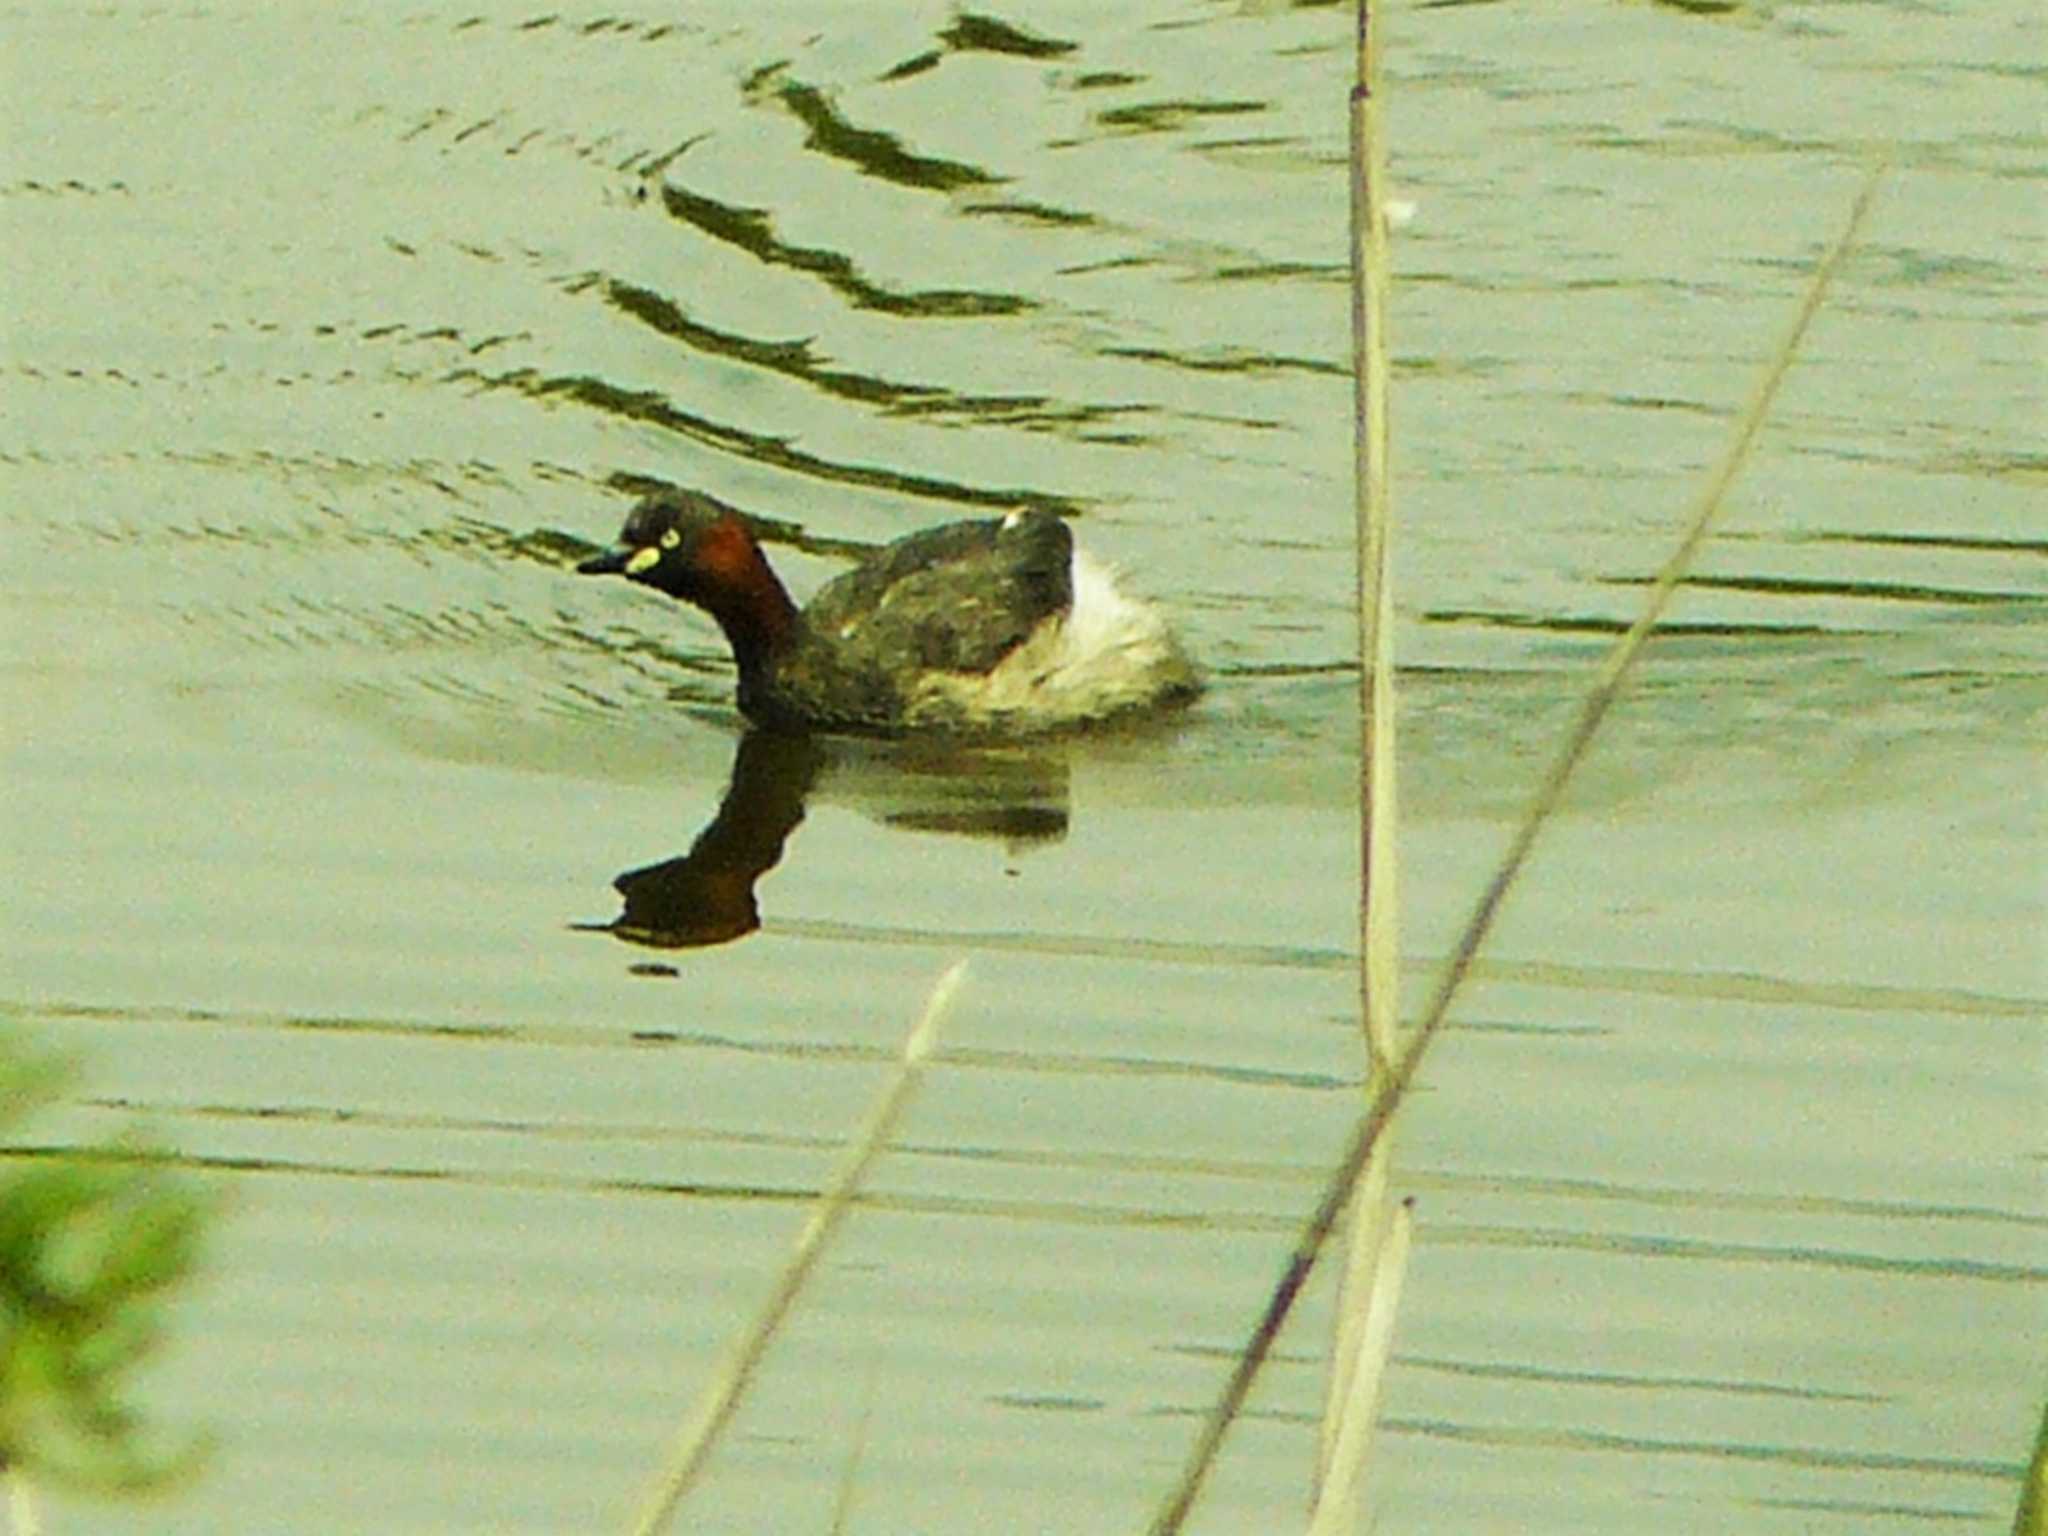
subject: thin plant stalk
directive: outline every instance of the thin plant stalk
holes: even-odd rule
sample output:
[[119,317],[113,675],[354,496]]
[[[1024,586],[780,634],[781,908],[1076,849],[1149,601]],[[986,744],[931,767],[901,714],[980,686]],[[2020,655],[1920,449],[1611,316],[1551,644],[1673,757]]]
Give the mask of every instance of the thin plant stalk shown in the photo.
[[1357,521],[1361,752],[1361,895],[1362,1013],[1372,1068],[1382,1072],[1394,1056],[1398,1001],[1398,958],[1395,841],[1397,823],[1392,639],[1393,609],[1389,566],[1388,357],[1386,341],[1389,246],[1384,206],[1385,153],[1379,126],[1376,29],[1372,26],[1370,0],[1358,0],[1357,77],[1350,96],[1350,236],[1354,406],[1354,482]]
[[1393,1146],[1391,1136],[1375,1149],[1358,1183],[1349,1219],[1351,1237],[1339,1295],[1314,1482],[1314,1503],[1320,1508],[1337,1467],[1346,1421],[1357,1399],[1356,1377],[1368,1347],[1368,1323],[1376,1312],[1394,1214],[1390,1176]]
[[1377,1267],[1365,1292],[1369,1299],[1345,1399],[1336,1417],[1337,1435],[1309,1525],[1309,1536],[1346,1536],[1357,1529],[1363,1509],[1367,1467],[1385,1367],[1391,1352],[1396,1315],[1413,1235],[1413,1197],[1388,1211],[1383,1242],[1377,1244]]
[[845,1536],[850,1529],[853,1509],[859,1484],[859,1472],[867,1445],[876,1389],[875,1370],[871,1367],[868,1373],[860,1411],[854,1426],[852,1439],[841,1472],[829,1531],[832,1536]]
[[1502,860],[1469,916],[1418,1025],[1410,1032],[1332,1172],[1220,1397],[1206,1418],[1177,1485],[1169,1492],[1150,1528],[1153,1536],[1169,1536],[1182,1528],[1228,1431],[1365,1167],[1415,1077],[1508,893],[1542,830],[1561,802],[1564,790],[1719,512],[1729,487],[1747,459],[1770,406],[1873,202],[1885,168],[1881,164],[1869,174],[1840,233],[1819,264],[1798,309],[1739,417],[1734,437],[1714,467],[1686,519],[1679,542],[1647,590],[1642,613],[1609,653],[1558,755],[1543,779]]
[[701,1474],[715,1446],[734,1415],[772,1339],[782,1326],[824,1249],[844,1219],[869,1168],[889,1141],[915,1090],[939,1023],[949,1008],[967,967],[964,959],[947,970],[934,985],[922,1016],[906,1040],[897,1074],[870,1110],[847,1156],[813,1208],[788,1261],[754,1319],[734,1343],[679,1430],[663,1467],[649,1486],[630,1530],[637,1536],[655,1536]]
[[[1351,331],[1354,391],[1354,461],[1360,684],[1360,1006],[1367,1050],[1368,1101],[1393,1058],[1397,1036],[1399,973],[1396,763],[1389,453],[1389,363],[1386,320],[1390,287],[1389,239],[1385,212],[1386,154],[1380,120],[1379,47],[1370,0],[1357,0],[1356,69],[1349,105]],[[1359,1410],[1358,1374],[1367,1339],[1366,1320],[1380,1313],[1379,1283],[1391,1221],[1390,1143],[1377,1148],[1351,1205],[1349,1251],[1340,1287],[1314,1485],[1317,1508],[1328,1507],[1332,1476],[1355,1486],[1363,1467],[1335,1467],[1347,1424]]]

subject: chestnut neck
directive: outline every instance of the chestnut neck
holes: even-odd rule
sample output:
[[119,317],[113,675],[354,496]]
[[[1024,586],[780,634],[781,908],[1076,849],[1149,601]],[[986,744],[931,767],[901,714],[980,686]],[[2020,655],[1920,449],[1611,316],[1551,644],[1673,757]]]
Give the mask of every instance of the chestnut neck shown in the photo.
[[763,680],[773,660],[794,641],[799,613],[750,532],[735,519],[727,518],[714,527],[700,544],[695,573],[699,578],[689,596],[718,622],[734,654],[743,682]]

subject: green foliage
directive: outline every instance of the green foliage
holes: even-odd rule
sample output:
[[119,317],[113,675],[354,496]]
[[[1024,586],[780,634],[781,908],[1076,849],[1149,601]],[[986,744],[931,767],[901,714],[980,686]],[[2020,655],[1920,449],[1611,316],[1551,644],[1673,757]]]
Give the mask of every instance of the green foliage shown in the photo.
[[2014,1523],[2014,1536],[2048,1536],[2048,1403],[2044,1403],[2043,1412]]
[[[192,1465],[198,1446],[165,1447],[121,1397],[127,1379],[158,1340],[157,1314],[167,1289],[191,1270],[207,1204],[189,1182],[136,1144],[119,1143],[49,1154],[14,1154],[0,1168],[0,1365],[0,1466],[36,1482],[94,1490],[133,1490],[158,1484]],[[64,1064],[0,1038],[0,1135],[14,1142],[20,1122],[61,1095],[72,1076]]]

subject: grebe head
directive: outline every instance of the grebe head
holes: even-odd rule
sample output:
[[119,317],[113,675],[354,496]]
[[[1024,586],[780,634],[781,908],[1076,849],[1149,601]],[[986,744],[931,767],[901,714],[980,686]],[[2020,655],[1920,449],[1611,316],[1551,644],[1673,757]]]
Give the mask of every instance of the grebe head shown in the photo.
[[613,546],[574,567],[582,575],[619,575],[717,613],[734,603],[759,604],[771,587],[780,602],[786,601],[752,532],[735,511],[694,492],[657,492],[632,509]]
[[644,498],[629,515],[613,547],[578,564],[575,570],[585,575],[618,574],[706,610],[717,621],[731,646],[740,671],[742,706],[763,690],[772,662],[791,644],[799,627],[796,609],[763,556],[755,536],[739,515],[704,495],[667,490]]
[[736,514],[698,493],[666,490],[649,496],[632,508],[613,547],[577,564],[576,572],[588,575],[617,574],[702,606],[716,607],[720,597],[753,587],[761,560],[756,540]]

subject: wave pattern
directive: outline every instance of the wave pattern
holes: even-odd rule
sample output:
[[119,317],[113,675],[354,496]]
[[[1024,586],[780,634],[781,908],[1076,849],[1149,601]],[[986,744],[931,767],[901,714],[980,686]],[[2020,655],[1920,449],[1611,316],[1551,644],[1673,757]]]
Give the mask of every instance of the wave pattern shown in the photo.
[[[1017,1487],[1048,1529],[1131,1529],[1357,1103],[1351,960],[1355,766],[1342,6],[1128,6],[1092,13],[827,3],[447,14],[45,3],[17,7],[3,269],[13,303],[0,379],[0,684],[8,703],[7,1012],[87,1059],[85,1097],[8,1152],[26,1158],[138,1118],[234,1198],[166,1393],[224,1431],[218,1464],[168,1502],[51,1521],[94,1530],[215,1531],[272,1506],[347,1529],[600,1529],[834,1158],[928,971],[964,948],[986,980],[702,1512],[703,1529],[817,1524],[851,1434],[836,1384],[871,1371],[883,1406],[863,1509],[892,1529],[969,1529]],[[1639,1530],[1646,1502],[1704,1529],[2005,1527],[2048,1269],[2039,1196],[2038,744],[2047,714],[2035,195],[2044,145],[2015,2],[1774,8],[1674,0],[1576,13],[1460,3],[1397,8],[1386,36],[1396,193],[1420,207],[1397,241],[1395,469],[1411,925],[1418,954],[1440,949],[1609,639],[1624,625],[1867,153],[1892,151],[1896,185],[1793,374],[1718,538],[1544,849],[1403,1143],[1423,1233],[1387,1414],[1383,1530]],[[730,665],[715,630],[669,603],[567,573],[635,493],[690,484],[755,516],[800,592],[876,541],[954,515],[1047,506],[1175,613],[1213,686],[1177,733],[1036,759],[833,763],[762,875],[757,933],[717,955],[621,948],[615,882],[695,848],[735,771]],[[1317,1296],[1216,1499],[1233,1529],[1299,1508],[1329,1299]]]

